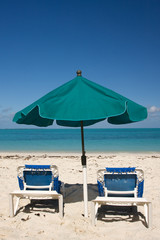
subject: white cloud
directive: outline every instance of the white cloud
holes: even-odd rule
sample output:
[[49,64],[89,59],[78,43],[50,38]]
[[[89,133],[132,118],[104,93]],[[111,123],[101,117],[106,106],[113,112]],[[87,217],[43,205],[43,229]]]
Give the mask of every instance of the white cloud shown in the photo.
[[12,108],[10,107],[6,108],[5,108],[0,111],[4,114],[9,113],[12,111]]
[[155,106],[152,106],[148,108],[148,112],[151,113],[155,113],[160,112],[160,108],[159,108]]
[[150,106],[152,107],[148,107],[148,122],[149,120],[151,124],[152,122],[153,126],[151,127],[160,127],[160,108],[155,106]]
[[14,115],[12,108],[8,107],[9,108],[3,108],[1,105],[0,110],[0,129],[6,128],[10,128],[14,125],[13,124],[12,120]]
[[12,108],[8,107],[9,108],[4,108],[0,109],[0,120],[7,120],[8,119],[9,120],[13,117],[14,113],[12,112]]

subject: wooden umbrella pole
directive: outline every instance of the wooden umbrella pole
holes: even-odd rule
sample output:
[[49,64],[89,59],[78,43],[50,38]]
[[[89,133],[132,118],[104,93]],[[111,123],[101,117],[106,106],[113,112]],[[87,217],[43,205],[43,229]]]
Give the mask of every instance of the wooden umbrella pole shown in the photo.
[[88,215],[88,195],[87,180],[87,174],[86,159],[85,153],[84,142],[84,136],[83,125],[83,121],[81,121],[81,131],[82,147],[82,156],[81,158],[83,170],[83,190],[84,206],[84,215],[87,219]]

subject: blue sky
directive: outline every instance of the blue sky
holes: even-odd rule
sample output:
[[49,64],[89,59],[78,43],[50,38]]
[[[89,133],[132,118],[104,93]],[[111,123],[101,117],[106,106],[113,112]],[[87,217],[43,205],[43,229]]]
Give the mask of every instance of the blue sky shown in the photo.
[[[77,69],[81,69],[83,76],[97,83],[115,91],[136,102],[147,107],[149,112],[147,120],[129,125],[124,125],[121,127],[160,127],[160,13],[160,0],[111,0],[48,0],[1,0],[0,3],[0,128],[18,128],[22,126],[12,122],[12,119],[15,113],[25,107],[45,94],[75,77]],[[95,125],[95,127],[116,127],[106,123],[106,121]]]

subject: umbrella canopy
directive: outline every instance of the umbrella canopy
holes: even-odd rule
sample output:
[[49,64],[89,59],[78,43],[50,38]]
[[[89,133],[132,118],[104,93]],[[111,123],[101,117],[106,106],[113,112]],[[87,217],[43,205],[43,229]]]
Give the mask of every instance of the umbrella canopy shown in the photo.
[[81,76],[81,72],[79,69],[77,72],[77,77],[56,89],[50,92],[41,98],[22,110],[16,113],[13,119],[13,121],[19,124],[36,125],[34,126],[46,127],[53,124],[53,121],[56,120],[56,123],[61,126],[74,127],[81,127],[82,145],[82,154],[83,178],[83,189],[84,201],[85,217],[89,216],[88,215],[88,203],[87,180],[86,160],[84,144],[83,126],[87,126],[92,125],[103,120],[107,119],[109,123],[114,124],[123,124],[135,122],[143,120],[147,117],[147,109],[144,107],[128,99],[113,91],[88,80]]
[[15,114],[13,121],[20,124],[37,125],[35,126],[45,127],[53,124],[53,121],[56,120],[57,124],[62,126],[75,127],[81,127],[81,121],[83,121],[83,126],[88,126],[94,124],[107,118],[109,123],[114,124],[122,124],[135,122],[143,120],[147,117],[147,112],[146,108],[128,99],[113,91],[99,85],[93,82],[88,80],[80,75],[63,85],[47,94],[27,107]]

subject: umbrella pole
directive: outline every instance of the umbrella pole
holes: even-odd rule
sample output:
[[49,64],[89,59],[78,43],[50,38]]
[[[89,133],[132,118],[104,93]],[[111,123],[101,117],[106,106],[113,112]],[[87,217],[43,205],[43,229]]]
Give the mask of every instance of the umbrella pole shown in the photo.
[[83,190],[84,206],[84,215],[87,219],[88,215],[88,195],[87,180],[87,173],[86,158],[85,154],[84,141],[84,136],[83,125],[83,121],[81,121],[81,132],[82,148],[82,154],[81,159],[83,170]]

